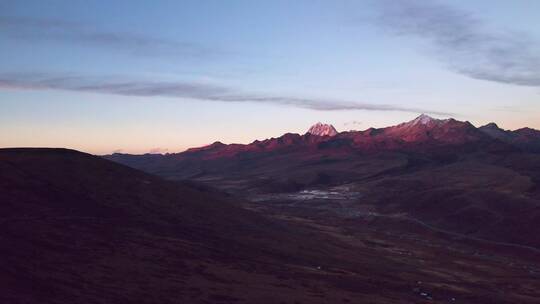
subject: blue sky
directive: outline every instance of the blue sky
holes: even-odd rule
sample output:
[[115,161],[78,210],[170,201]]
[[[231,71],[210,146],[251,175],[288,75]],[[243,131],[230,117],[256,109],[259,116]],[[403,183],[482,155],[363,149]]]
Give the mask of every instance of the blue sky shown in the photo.
[[100,154],[119,150],[135,153],[154,151],[174,152],[216,141],[245,143],[290,132],[302,133],[316,121],[332,123],[339,130],[386,126],[411,119],[423,112],[439,117],[450,116],[479,125],[495,120],[503,128],[540,127],[540,1],[413,1],[367,0],[356,1],[0,1],[0,146],[62,146]]

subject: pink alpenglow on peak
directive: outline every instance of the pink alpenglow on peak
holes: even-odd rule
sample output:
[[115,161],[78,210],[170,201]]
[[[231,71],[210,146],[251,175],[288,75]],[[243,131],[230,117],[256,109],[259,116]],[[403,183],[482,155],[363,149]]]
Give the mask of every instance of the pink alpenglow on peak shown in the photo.
[[426,125],[439,124],[444,123],[450,121],[447,119],[436,119],[425,114],[422,114],[413,120],[404,124],[411,125]]
[[334,136],[338,134],[337,130],[330,124],[323,124],[319,122],[314,125],[310,127],[306,134],[309,134],[319,136]]

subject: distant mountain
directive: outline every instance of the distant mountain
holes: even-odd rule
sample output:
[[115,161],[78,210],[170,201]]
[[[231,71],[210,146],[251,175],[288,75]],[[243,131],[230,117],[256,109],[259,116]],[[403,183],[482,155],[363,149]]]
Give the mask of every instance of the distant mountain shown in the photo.
[[312,126],[311,126],[307,132],[309,134],[319,136],[334,136],[338,134],[337,130],[331,125],[329,124],[323,124],[319,122]]
[[513,131],[499,128],[497,124],[493,123],[490,123],[486,125],[479,128],[479,130],[492,137],[520,148],[527,151],[540,152],[540,131],[534,129],[528,128],[524,128]]
[[[331,136],[289,134],[248,144],[216,144],[175,154],[163,155],[136,155],[114,154],[105,158],[172,180],[191,180],[214,186],[231,193],[246,196],[264,193],[292,193],[305,190],[346,186],[360,188],[367,193],[362,201],[371,203],[387,212],[405,212],[422,218],[432,224],[477,236],[507,241],[513,238],[524,244],[540,244],[540,238],[532,237],[527,227],[540,218],[540,154],[534,152],[534,140],[538,131],[529,129],[508,132],[487,132],[485,127],[477,128],[470,123],[451,119],[435,119],[424,114],[413,120],[390,127],[344,132]],[[503,229],[499,222],[513,223]]]
[[[437,150],[455,157],[456,153],[452,154],[451,150],[464,151],[469,151],[481,149],[513,149],[513,145],[507,141],[495,140],[492,136],[475,127],[468,122],[463,122],[452,119],[435,119],[423,114],[414,120],[389,127],[376,129],[372,128],[362,131],[350,131],[334,134],[335,130],[331,125],[316,124],[303,135],[288,133],[276,138],[255,141],[249,144],[225,144],[218,142],[202,147],[189,149],[185,152],[162,155],[147,154],[143,155],[115,154],[103,157],[117,162],[152,173],[156,173],[169,178],[187,178],[197,174],[203,174],[209,170],[214,171],[225,166],[238,166],[236,162],[241,160],[247,164],[260,161],[265,161],[272,163],[279,153],[280,157],[288,158],[286,162],[293,165],[297,159],[307,159],[316,158],[322,155],[340,155],[352,157],[358,154],[369,154],[386,152],[411,152],[424,153]],[[214,160],[213,168],[206,168],[210,160]],[[322,136],[317,134],[333,134],[333,136]]]
[[[414,120],[394,126],[378,129],[371,128],[364,131],[351,131],[338,133],[332,125],[319,123],[312,125],[304,135],[288,133],[276,138],[255,141],[249,144],[224,144],[220,142],[216,142],[207,146],[189,149],[184,152],[168,155],[172,159],[185,158],[202,158],[211,159],[235,156],[242,153],[262,153],[280,150],[309,151],[323,149],[334,150],[338,153],[354,151],[370,152],[385,150],[416,149],[427,149],[447,145],[457,145],[485,141],[491,138],[468,122],[463,122],[452,119],[435,119],[423,114]],[[114,154],[105,157],[122,162],[122,159],[129,158],[129,154]],[[147,156],[148,159],[155,159],[160,157]]]
[[512,131],[509,131],[501,129],[496,123],[489,123],[489,124],[479,127],[479,131],[480,130],[485,133],[494,138],[496,138],[505,141],[511,141],[515,135]]
[[468,122],[464,122],[451,119],[435,119],[429,116],[423,114],[411,121],[388,127],[379,129],[370,128],[364,131],[349,132],[343,135],[343,137],[352,138],[353,142],[352,146],[358,150],[370,151],[391,150],[422,150],[436,148],[443,146],[453,146],[483,142],[489,141],[489,138]]
[[145,169],[137,164],[140,160],[147,165],[155,160],[171,159],[176,161],[184,159],[212,159],[229,158],[244,154],[262,155],[279,151],[287,153],[294,152],[308,155],[324,150],[328,153],[375,153],[383,151],[415,151],[419,152],[450,147],[461,149],[477,149],[481,146],[485,148],[506,149],[517,148],[529,151],[540,151],[540,131],[527,128],[514,131],[505,131],[492,124],[477,128],[470,123],[451,119],[436,119],[423,114],[413,120],[385,128],[372,128],[362,131],[350,131],[338,133],[332,125],[318,123],[314,125],[303,135],[288,133],[276,138],[255,141],[249,144],[225,144],[217,142],[207,146],[192,148],[180,153],[172,153],[165,156],[137,156],[126,154],[115,154],[104,157],[139,168]]

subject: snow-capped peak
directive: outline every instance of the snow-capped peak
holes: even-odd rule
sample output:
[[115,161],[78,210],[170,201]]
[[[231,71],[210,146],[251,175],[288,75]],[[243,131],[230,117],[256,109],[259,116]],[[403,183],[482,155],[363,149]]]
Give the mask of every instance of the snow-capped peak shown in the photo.
[[429,124],[429,123],[434,121],[437,120],[433,118],[428,115],[424,114],[422,114],[419,116],[414,120],[413,121],[414,124]]
[[314,135],[321,136],[334,136],[338,134],[337,130],[330,124],[323,124],[319,122],[314,125],[310,127],[307,133]]
[[422,114],[413,120],[405,124],[410,126],[415,125],[430,125],[443,123],[448,121],[448,119],[436,119],[430,116],[425,114]]

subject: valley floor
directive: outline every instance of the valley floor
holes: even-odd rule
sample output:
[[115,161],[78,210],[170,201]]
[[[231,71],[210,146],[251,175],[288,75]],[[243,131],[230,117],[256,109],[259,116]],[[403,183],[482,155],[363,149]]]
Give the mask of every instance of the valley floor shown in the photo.
[[[357,199],[362,196],[357,192],[353,196],[332,194],[315,197],[305,197],[306,193],[333,193],[334,189],[329,191],[321,190],[284,195],[265,195],[254,199],[245,207],[293,224],[307,227],[317,234],[321,233],[353,247],[355,252],[387,258],[401,266],[392,273],[408,289],[405,293],[418,298],[412,302],[441,303],[531,303],[535,303],[540,296],[540,250],[534,247],[477,238],[438,228],[404,214],[382,214],[375,212],[373,206],[357,204]],[[345,276],[357,276],[369,280],[369,274],[351,272],[346,269],[334,270]]]

